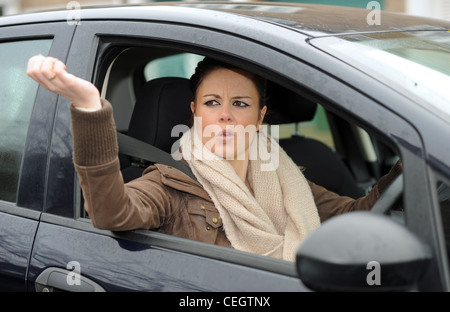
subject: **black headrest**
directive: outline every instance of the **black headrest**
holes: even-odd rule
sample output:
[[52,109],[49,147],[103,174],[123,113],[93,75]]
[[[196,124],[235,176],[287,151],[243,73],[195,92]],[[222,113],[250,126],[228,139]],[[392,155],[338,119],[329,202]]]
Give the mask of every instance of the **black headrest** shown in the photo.
[[128,135],[148,143],[170,153],[173,144],[179,137],[171,137],[171,132],[174,126],[181,124],[188,125],[192,114],[190,107],[190,103],[194,98],[189,86],[189,79],[173,77],[164,77],[149,81],[143,86],[137,95],[136,101],[128,131]]
[[268,101],[267,105],[270,113],[267,115],[266,122],[270,124],[281,124],[294,123],[306,121],[310,121],[314,118],[317,108],[317,104],[294,92],[272,82],[268,82],[267,89],[267,95]]

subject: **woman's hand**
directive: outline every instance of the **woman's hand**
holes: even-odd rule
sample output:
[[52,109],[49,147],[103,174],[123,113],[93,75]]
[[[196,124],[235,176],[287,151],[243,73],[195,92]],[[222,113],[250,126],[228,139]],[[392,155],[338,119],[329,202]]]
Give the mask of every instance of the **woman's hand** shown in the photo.
[[75,76],[67,72],[65,64],[57,59],[52,57],[45,57],[41,55],[37,55],[30,58],[28,62],[27,74],[45,88],[67,98],[72,102],[74,106],[91,110],[97,110],[101,108],[100,95],[98,89],[90,82]]

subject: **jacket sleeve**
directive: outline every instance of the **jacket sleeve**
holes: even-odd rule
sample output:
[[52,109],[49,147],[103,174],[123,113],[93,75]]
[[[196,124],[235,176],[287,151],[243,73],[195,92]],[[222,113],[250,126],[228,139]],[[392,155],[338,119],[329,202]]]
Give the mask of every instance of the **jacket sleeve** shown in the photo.
[[314,197],[321,221],[323,222],[334,216],[351,211],[364,210],[370,210],[382,193],[389,185],[402,171],[402,162],[399,160],[391,169],[387,174],[380,178],[378,182],[367,195],[356,200],[352,198],[344,196],[341,196],[309,181],[310,186]]
[[74,149],[73,154],[75,168],[77,172],[85,201],[85,207],[94,226],[98,228],[118,231],[136,229],[151,229],[158,228],[164,221],[171,210],[169,190],[157,181],[161,179],[158,169],[135,181],[125,184],[121,175],[118,154],[118,147],[114,119],[111,105],[106,100],[102,100],[103,109],[95,112],[87,112],[79,110],[71,105],[71,111]]

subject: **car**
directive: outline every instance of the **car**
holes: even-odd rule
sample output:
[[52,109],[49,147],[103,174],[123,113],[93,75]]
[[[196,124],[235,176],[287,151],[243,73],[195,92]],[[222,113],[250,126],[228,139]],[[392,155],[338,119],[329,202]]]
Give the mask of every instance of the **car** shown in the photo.
[[[221,292],[398,291],[446,291],[450,289],[448,247],[450,236],[449,213],[450,155],[450,22],[374,10],[306,4],[250,2],[177,2],[85,8],[22,14],[0,18],[0,153],[0,290],[38,292],[60,291]],[[403,167],[401,175],[384,192],[371,211],[350,212],[326,220],[299,245],[296,262],[285,261],[143,229],[121,232],[96,229],[83,208],[83,197],[72,160],[72,133],[68,99],[44,89],[26,75],[27,60],[35,54],[51,55],[65,62],[68,72],[93,82],[113,107],[119,142],[119,156],[125,181],[140,175],[144,167],[156,162],[179,164],[170,156],[190,118],[189,106],[178,100],[186,95],[177,88],[156,94],[174,82],[176,86],[185,84],[199,60],[206,56],[234,64],[267,78],[268,112],[265,126],[297,164],[305,167],[304,174],[308,179],[341,195],[356,198],[366,195],[378,180],[400,159]],[[215,305],[243,304],[241,298],[227,297]],[[173,304],[189,304],[188,297]],[[218,230],[216,224],[211,221],[212,230]]]

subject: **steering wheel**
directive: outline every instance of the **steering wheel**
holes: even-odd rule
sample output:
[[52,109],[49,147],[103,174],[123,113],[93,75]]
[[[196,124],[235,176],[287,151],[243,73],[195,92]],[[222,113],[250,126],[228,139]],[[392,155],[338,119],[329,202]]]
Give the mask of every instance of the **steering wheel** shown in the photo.
[[387,214],[389,210],[400,197],[403,191],[403,173],[400,173],[394,180],[380,196],[372,207],[371,212],[379,214]]

